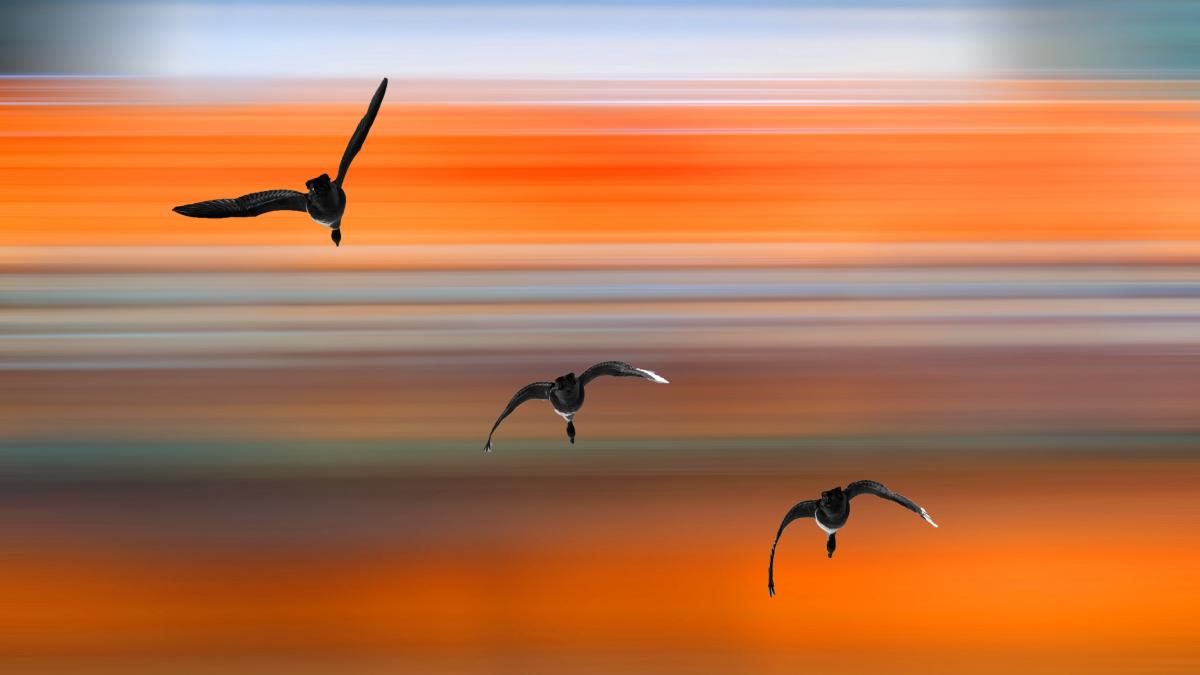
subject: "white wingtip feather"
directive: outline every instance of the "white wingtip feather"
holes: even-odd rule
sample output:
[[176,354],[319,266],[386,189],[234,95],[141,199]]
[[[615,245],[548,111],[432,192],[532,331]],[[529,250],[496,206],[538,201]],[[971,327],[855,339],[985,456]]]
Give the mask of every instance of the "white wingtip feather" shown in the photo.
[[665,384],[670,382],[653,371],[639,368],[637,370],[647,375],[655,382]]
[[926,511],[922,508],[921,512],[921,516],[934,527],[937,528],[939,527],[937,523],[933,521],[933,520]]

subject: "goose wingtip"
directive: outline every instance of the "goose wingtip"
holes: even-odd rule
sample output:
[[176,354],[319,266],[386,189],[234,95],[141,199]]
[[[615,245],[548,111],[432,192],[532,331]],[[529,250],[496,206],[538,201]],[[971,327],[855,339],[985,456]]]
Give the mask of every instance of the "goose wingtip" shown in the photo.
[[662,376],[651,370],[638,368],[637,370],[648,376],[652,381],[657,383],[664,384],[668,384],[669,382],[666,378]]

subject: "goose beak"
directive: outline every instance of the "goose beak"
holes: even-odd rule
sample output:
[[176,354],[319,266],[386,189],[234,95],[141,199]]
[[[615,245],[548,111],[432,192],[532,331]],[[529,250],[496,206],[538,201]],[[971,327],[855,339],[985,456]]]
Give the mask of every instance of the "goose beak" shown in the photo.
[[340,242],[342,238],[341,234],[340,229],[333,229],[331,233],[331,238],[335,245],[335,246],[340,247]]

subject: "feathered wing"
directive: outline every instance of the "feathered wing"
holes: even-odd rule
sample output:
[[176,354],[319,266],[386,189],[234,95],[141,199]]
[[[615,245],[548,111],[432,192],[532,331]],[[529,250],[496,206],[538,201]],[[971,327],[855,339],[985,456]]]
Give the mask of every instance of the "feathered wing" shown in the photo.
[[868,493],[895,502],[919,515],[934,527],[939,527],[929,515],[926,510],[902,495],[891,490],[884,485],[875,481],[863,480],[849,484],[845,491],[847,498],[851,499],[859,495]]
[[633,377],[640,377],[658,383],[668,383],[668,381],[653,371],[637,368],[627,363],[616,361],[608,361],[593,365],[583,372],[580,378],[581,383],[585,385],[592,380],[600,376]]
[[388,82],[387,78],[384,78],[378,87],[370,103],[366,113],[357,126],[345,150],[339,166],[338,175],[334,182],[341,186],[345,178],[351,163],[362,147],[375,119],[384,97]]
[[517,392],[512,398],[505,409],[497,419],[492,428],[485,446],[485,452],[492,452],[492,436],[502,421],[524,402],[537,399],[548,399],[553,384],[549,382],[537,382],[528,385]]
[[231,199],[217,199],[174,207],[173,211],[189,217],[205,218],[254,217],[267,212],[285,210],[307,212],[306,194],[292,190],[279,189],[252,193]]
[[798,503],[791,508],[785,516],[779,528],[771,549],[768,576],[768,589],[771,596],[775,595],[773,576],[773,563],[776,547],[779,540],[786,527],[794,520],[801,518],[811,518],[815,516],[818,500],[806,500]]

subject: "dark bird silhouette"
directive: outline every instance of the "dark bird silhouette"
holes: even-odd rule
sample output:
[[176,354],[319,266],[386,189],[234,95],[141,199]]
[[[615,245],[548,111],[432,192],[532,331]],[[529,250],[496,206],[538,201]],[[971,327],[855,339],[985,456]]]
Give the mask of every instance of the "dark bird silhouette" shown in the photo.
[[307,193],[284,189],[256,192],[232,199],[217,199],[174,207],[174,211],[186,216],[200,218],[254,217],[272,211],[292,211],[307,212],[313,221],[332,230],[331,237],[335,245],[340,245],[341,238],[340,226],[346,203],[346,196],[342,186],[351,163],[362,147],[378,112],[385,94],[388,81],[385,77],[378,87],[364,116],[359,123],[344,152],[336,179],[331,180],[326,173],[306,181]]
[[502,421],[524,402],[537,399],[549,400],[555,412],[567,422],[566,430],[569,440],[573,445],[576,434],[573,419],[584,403],[585,385],[600,376],[639,377],[658,383],[667,384],[667,380],[652,371],[634,367],[627,363],[616,361],[609,361],[596,364],[589,368],[578,378],[573,372],[557,378],[554,382],[536,382],[526,386],[516,393],[493,425],[484,452],[492,452],[492,436]]
[[895,493],[881,483],[868,480],[861,480],[848,485],[844,491],[840,486],[822,492],[820,500],[807,500],[798,503],[789,510],[782,521],[771,549],[768,577],[769,594],[774,597],[773,564],[777,544],[785,528],[794,520],[801,518],[813,518],[817,526],[827,534],[827,555],[831,558],[836,548],[836,532],[845,525],[850,514],[850,500],[861,494],[871,494],[895,502],[919,515],[934,527],[938,527],[926,510],[899,493]]

